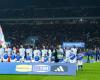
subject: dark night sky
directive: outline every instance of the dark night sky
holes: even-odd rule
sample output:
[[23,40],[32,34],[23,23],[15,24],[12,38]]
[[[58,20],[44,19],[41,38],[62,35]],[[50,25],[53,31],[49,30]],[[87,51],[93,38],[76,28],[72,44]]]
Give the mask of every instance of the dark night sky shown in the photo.
[[0,0],[0,9],[5,8],[22,8],[26,7],[30,5],[37,7],[67,7],[67,6],[71,7],[76,6],[76,7],[81,6],[100,6],[100,0]]

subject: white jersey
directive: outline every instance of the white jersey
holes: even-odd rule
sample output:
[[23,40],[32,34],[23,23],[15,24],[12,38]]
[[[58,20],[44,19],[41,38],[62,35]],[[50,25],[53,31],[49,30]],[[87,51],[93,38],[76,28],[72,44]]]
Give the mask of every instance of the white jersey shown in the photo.
[[48,53],[50,58],[52,56],[52,52],[49,48]]
[[25,56],[25,48],[20,48],[19,50],[20,56]]
[[47,54],[48,50],[46,49],[44,49],[40,52],[42,52],[42,56],[45,56]]
[[34,50],[33,52],[34,54],[34,58],[36,56],[40,56],[41,54],[40,50]]
[[[75,55],[76,56],[77,52],[77,48],[71,48],[71,53]],[[76,57],[72,60],[70,58],[70,63],[76,63]]]
[[26,51],[26,53],[29,53],[29,56],[32,56],[32,49],[31,48],[27,48]]
[[71,52],[76,55],[77,53],[77,48],[71,48]]
[[12,52],[12,49],[10,48],[8,48],[4,51],[8,51],[7,52],[9,56]]
[[59,48],[57,52],[63,53],[64,52],[62,48],[60,48],[60,50]]
[[62,48],[58,49],[57,52],[58,54],[57,55],[58,59],[62,59],[63,57],[64,52]]
[[71,50],[65,50],[66,59],[67,57],[68,59],[71,53]]
[[17,54],[16,53],[16,50],[14,48],[13,53]]

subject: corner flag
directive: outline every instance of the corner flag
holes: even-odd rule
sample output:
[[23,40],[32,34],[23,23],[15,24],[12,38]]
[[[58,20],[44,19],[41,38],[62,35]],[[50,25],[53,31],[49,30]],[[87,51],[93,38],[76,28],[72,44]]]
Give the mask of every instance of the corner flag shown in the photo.
[[0,45],[2,45],[2,47],[6,47],[6,43],[4,37],[4,35],[0,24]]

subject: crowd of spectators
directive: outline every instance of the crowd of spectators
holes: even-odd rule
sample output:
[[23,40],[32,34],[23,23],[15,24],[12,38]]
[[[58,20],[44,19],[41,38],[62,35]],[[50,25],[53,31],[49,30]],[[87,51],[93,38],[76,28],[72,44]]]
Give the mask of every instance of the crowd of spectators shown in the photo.
[[37,39],[35,44],[38,46],[38,45],[41,46],[43,45],[48,46],[52,45],[55,46],[60,45],[64,42],[84,42],[86,43],[86,47],[97,47],[95,46],[99,47],[100,45],[100,37],[99,33],[100,35],[99,29],[100,31],[99,25],[95,24],[96,25],[90,24],[79,24],[61,25],[50,24],[48,25],[5,25],[3,26],[3,30],[5,37],[6,40],[10,40],[12,43],[12,44],[16,45],[25,44],[25,40],[30,36],[36,36],[38,37],[38,41]]

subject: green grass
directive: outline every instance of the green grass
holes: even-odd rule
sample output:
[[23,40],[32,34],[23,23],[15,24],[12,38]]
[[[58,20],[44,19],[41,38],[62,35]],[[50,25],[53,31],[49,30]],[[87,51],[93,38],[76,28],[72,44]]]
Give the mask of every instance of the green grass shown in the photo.
[[100,80],[100,63],[90,63],[92,64],[87,63],[85,64],[84,65],[84,70],[82,71],[78,71],[76,76],[57,76],[51,75],[53,76],[49,75],[0,75],[0,80]]

